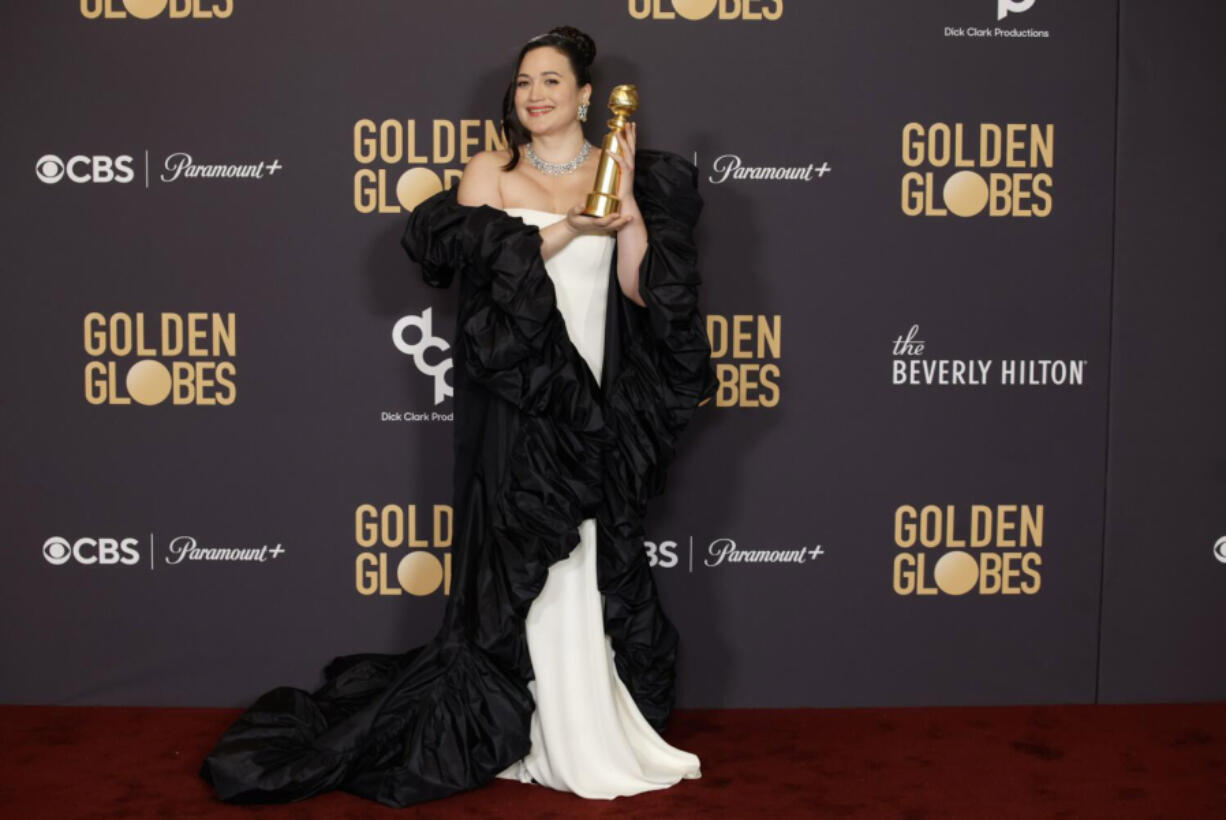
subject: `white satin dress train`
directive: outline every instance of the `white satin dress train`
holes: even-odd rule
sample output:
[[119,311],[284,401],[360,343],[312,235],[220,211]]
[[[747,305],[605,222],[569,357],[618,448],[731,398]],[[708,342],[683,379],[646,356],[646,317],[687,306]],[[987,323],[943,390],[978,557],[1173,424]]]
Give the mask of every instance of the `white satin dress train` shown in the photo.
[[[526,616],[526,635],[536,678],[528,683],[536,704],[530,727],[531,751],[496,777],[531,782],[594,799],[611,799],[669,787],[684,778],[701,777],[699,757],[669,745],[645,719],[616,672],[613,648],[603,626],[603,596],[598,592],[596,566],[596,520],[590,517],[579,524],[580,542],[569,556],[549,567],[547,581]],[[610,264],[616,240],[613,236],[584,234],[576,237],[545,263],[569,336],[599,382],[601,377]],[[506,212],[541,228],[565,218],[564,214],[510,207]]]

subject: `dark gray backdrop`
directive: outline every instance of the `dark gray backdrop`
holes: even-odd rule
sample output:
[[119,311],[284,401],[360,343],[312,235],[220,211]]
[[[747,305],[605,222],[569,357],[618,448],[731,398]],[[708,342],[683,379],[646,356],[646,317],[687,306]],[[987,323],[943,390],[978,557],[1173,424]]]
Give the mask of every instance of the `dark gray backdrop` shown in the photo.
[[[702,20],[635,18],[638,1],[484,3],[207,1],[229,16],[173,18],[178,1],[152,19],[92,17],[95,3],[64,0],[6,8],[4,66],[4,438],[5,519],[0,698],[10,703],[238,705],[277,683],[312,687],[334,654],[406,649],[437,629],[445,594],[362,595],[354,576],[360,561],[378,561],[428,569],[445,561],[450,546],[429,527],[433,506],[449,503],[450,427],[446,421],[383,421],[382,412],[451,412],[433,401],[434,380],[391,343],[396,320],[432,308],[433,336],[452,336],[456,292],[429,290],[397,246],[404,219],[393,189],[405,171],[458,172],[462,158],[432,161],[432,123],[495,120],[519,43],[559,23],[592,33],[599,47],[588,137],[598,143],[612,84],[638,84],[640,143],[697,160],[706,206],[699,234],[706,310],[717,324],[779,322],[779,354],[718,357],[740,386],[700,413],[647,527],[662,596],[682,635],[679,706],[842,706],[1210,699],[1226,692],[1217,628],[1226,607],[1213,543],[1226,534],[1220,199],[1217,194],[1222,59],[1212,40],[1225,15],[1215,5],[1040,1],[997,20],[997,1],[720,3]],[[965,124],[969,170],[1031,189],[1030,173],[1050,176],[1048,216],[907,215],[902,206],[905,173],[932,173],[935,203],[954,168],[903,163],[906,124]],[[235,355],[91,355],[83,341],[87,315],[191,313],[234,314]],[[120,378],[140,359],[234,367],[235,401],[228,405],[92,405],[85,396],[87,367],[114,367]],[[954,538],[965,536],[972,505],[1043,507],[1042,547],[898,547],[894,514],[905,505],[953,510]],[[899,594],[895,564],[925,554],[925,587],[935,590],[934,562],[957,551],[988,562],[1037,553],[1040,588],[1032,594]],[[1052,167],[979,168],[979,124],[1052,127]],[[423,161],[362,161],[355,151],[356,123],[413,120]],[[419,544],[358,546],[354,524],[361,504],[417,509]],[[892,384],[894,361],[991,360],[989,384]],[[132,181],[43,182],[35,165],[45,156],[82,156],[97,181],[115,157],[132,156]],[[1001,360],[1085,362],[1078,384],[999,384]],[[180,151],[202,164],[278,163],[271,176],[163,180],[166,159]],[[172,560],[172,546],[185,537],[203,548],[281,546],[270,560]],[[716,179],[729,154],[750,167],[825,166],[812,180]],[[739,551],[809,549],[805,563],[719,561],[718,549],[733,542]],[[386,214],[357,207],[366,173],[387,177]],[[134,564],[95,562],[92,539],[129,539]],[[730,9],[783,11],[778,20],[718,19]],[[897,355],[893,343],[914,325],[921,355]],[[701,17],[703,2],[677,5]]]

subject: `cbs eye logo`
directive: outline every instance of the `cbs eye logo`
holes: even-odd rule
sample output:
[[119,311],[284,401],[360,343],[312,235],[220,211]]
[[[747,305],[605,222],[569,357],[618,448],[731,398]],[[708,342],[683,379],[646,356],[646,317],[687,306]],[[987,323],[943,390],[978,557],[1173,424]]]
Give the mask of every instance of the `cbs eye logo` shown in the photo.
[[50,564],[57,566],[73,563],[85,565],[110,565],[121,564],[130,566],[140,562],[140,554],[136,547],[140,542],[134,538],[99,538],[83,537],[73,541],[57,536],[52,536],[46,540],[42,548],[43,558]]
[[134,180],[133,157],[129,155],[114,157],[102,155],[75,155],[65,161],[55,155],[49,154],[41,157],[36,163],[35,168],[36,174],[41,181],[47,184],[55,184],[66,178],[73,183],[107,183],[111,182],[126,183]]

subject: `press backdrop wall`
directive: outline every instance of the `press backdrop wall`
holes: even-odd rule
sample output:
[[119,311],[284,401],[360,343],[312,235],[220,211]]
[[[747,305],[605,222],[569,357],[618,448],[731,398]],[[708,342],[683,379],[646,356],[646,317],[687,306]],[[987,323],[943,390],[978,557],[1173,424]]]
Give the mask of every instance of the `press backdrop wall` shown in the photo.
[[1226,694],[1220,627],[1226,608],[1226,461],[1220,152],[1223,13],[1219,4],[1028,0],[640,0],[477,2],[270,0],[58,0],[3,8],[3,374],[4,555],[0,583],[0,699],[7,703],[241,705],[276,684],[313,688],[335,654],[408,649],[435,634],[449,588],[452,402],[447,385],[458,292],[428,289],[397,243],[409,209],[458,177],[471,154],[498,145],[497,118],[519,44],[557,24],[580,26],[599,44],[588,138],[600,143],[611,86],[637,84],[640,146],[671,150],[697,163],[705,205],[697,242],[721,390],[687,431],[666,492],[649,510],[647,551],[680,640],[679,707],[740,707],[994,704],[1216,699]]

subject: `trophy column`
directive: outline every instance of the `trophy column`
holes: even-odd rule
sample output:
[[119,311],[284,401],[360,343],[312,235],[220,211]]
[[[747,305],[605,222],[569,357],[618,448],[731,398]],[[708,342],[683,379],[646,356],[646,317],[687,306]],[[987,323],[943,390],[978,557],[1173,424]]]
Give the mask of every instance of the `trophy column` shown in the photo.
[[619,189],[620,167],[610,154],[621,153],[617,133],[629,120],[629,115],[634,113],[638,107],[637,89],[632,83],[615,86],[610,95],[608,106],[615,116],[606,122],[610,130],[603,139],[601,156],[593,190],[587,196],[583,215],[600,218],[620,211],[620,201],[616,194]]

